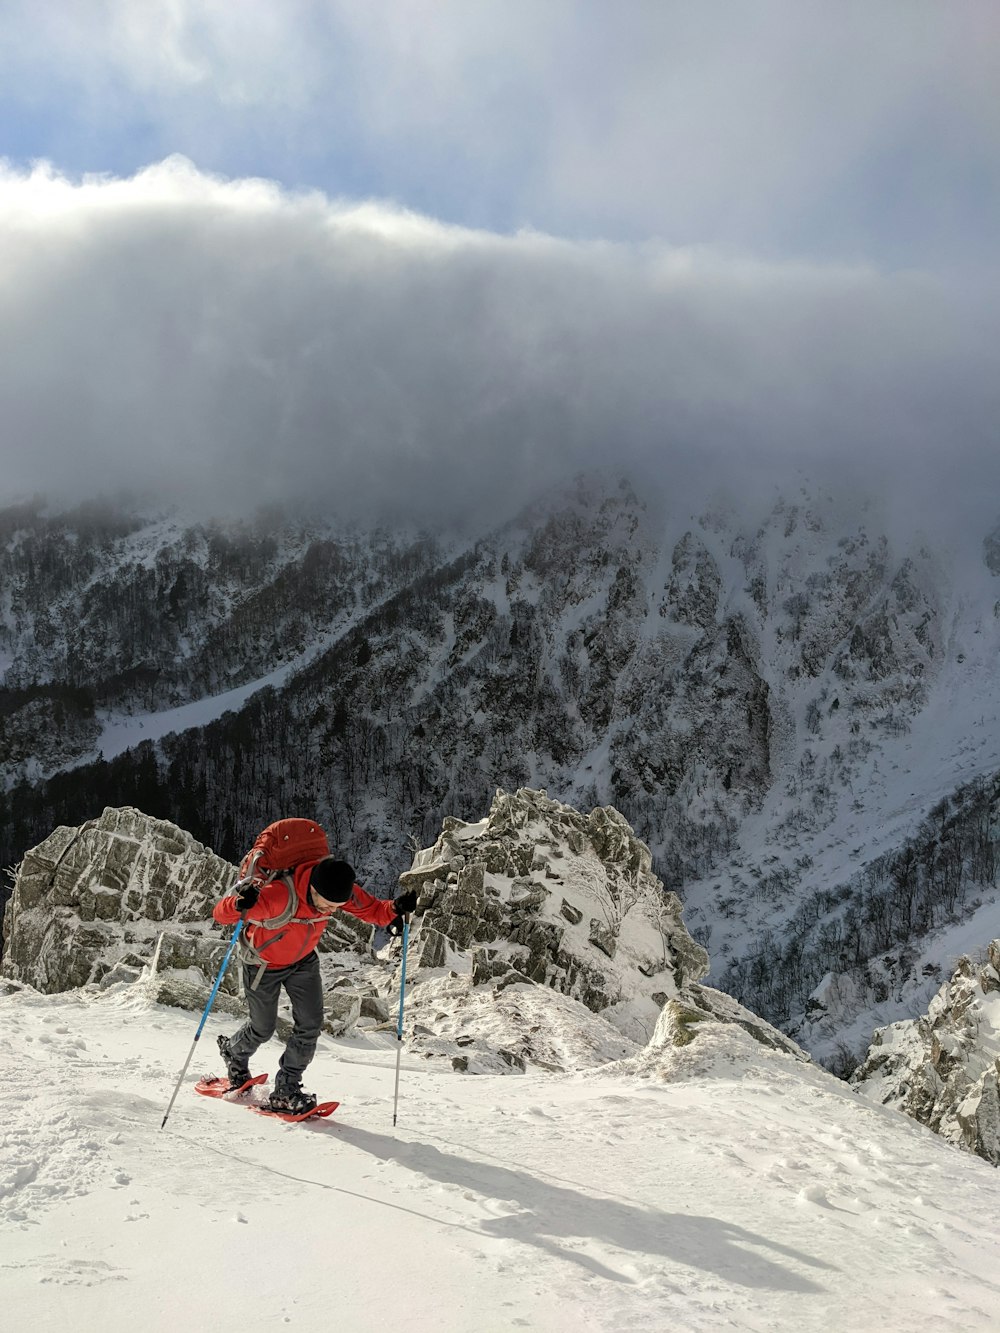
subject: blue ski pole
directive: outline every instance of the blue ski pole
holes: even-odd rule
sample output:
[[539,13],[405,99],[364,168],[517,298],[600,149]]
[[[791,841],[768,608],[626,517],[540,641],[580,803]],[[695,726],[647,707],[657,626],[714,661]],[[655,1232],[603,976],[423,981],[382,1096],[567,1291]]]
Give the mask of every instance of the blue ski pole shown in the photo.
[[237,925],[208,999],[186,1060],[179,1076],[161,1124],[161,1130],[165,1125],[203,1029],[228,966],[246,919],[242,917]]
[[403,1015],[405,995],[406,964],[409,924],[409,915],[405,915],[403,919],[404,923],[403,938],[400,993],[398,1020],[397,1025],[397,1059],[396,1063],[393,1126],[396,1127],[397,1115],[402,1045]]

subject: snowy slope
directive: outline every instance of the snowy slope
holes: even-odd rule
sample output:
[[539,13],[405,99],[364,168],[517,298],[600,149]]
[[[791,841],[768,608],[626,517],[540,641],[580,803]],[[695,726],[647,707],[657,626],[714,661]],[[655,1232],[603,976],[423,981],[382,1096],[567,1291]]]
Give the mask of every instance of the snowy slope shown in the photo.
[[[665,1067],[626,1062],[587,1074],[496,1079],[432,1072],[404,1049],[398,1129],[391,1126],[395,1043],[391,1036],[322,1041],[309,1084],[344,1104],[330,1123],[289,1127],[192,1094],[189,1078],[163,1131],[161,1117],[197,1025],[191,1014],[150,1006],[140,985],[46,997],[25,989],[0,998],[8,1073],[0,1089],[0,1303],[7,1328],[85,1332],[193,1328],[224,1321],[242,1329],[444,1330],[453,1333],[514,1329],[827,1330],[995,1328],[1000,1266],[997,1173],[894,1112],[868,1104],[826,1073],[764,1049],[736,1030],[708,1028]],[[210,1019],[191,1073],[205,1069],[216,1035],[232,1021]],[[260,1067],[274,1069],[281,1048],[272,1043],[261,1052]]]

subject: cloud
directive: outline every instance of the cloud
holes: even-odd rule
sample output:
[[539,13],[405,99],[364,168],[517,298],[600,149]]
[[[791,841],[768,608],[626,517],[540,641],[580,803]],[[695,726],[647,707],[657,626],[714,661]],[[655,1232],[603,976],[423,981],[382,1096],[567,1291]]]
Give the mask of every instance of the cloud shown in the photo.
[[752,5],[698,5],[679,0],[636,0],[621,6],[566,0],[381,0],[377,5],[348,0],[143,0],[13,0],[0,11],[0,103],[7,99],[19,161],[46,155],[70,170],[130,171],[175,151],[227,176],[264,173],[289,185],[317,184],[329,193],[387,197],[433,216],[507,232],[529,225],[553,234],[724,246],[767,254],[938,268],[994,266],[1000,221],[1000,11],[993,0],[841,0],[758,0]]
[[924,274],[884,275],[871,268],[765,263],[694,249],[570,242],[527,231],[511,236],[455,227],[380,204],[347,204],[253,179],[226,181],[173,157],[130,178],[69,180],[48,167],[0,173],[0,500],[39,491],[61,500],[129,487],[219,510],[240,511],[279,499],[326,506],[334,512],[442,523],[502,513],[576,470],[611,464],[669,484],[732,475],[764,489],[797,465],[910,477],[933,473],[944,455],[952,485],[996,456],[998,323],[988,291],[965,296]]
[[[238,7],[221,0],[146,0],[139,6],[128,0],[80,0],[68,7],[59,0],[8,0],[0,19],[4,41],[0,60],[7,78],[36,73],[45,63],[56,77],[88,88],[102,77],[141,94],[167,99],[205,87],[218,104],[252,102],[272,108],[294,102],[302,93],[303,76],[317,67],[310,15],[317,6],[290,0],[278,8],[264,0],[242,0]],[[295,70],[301,75],[297,81],[287,77]]]

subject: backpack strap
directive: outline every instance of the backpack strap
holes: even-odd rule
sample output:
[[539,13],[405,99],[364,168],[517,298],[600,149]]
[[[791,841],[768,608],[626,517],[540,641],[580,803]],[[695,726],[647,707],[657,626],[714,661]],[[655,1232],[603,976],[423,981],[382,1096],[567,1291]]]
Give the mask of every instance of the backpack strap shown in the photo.
[[262,927],[269,930],[278,929],[287,925],[293,918],[298,905],[298,899],[295,891],[294,880],[292,871],[274,872],[265,883],[263,887],[278,880],[284,883],[288,896],[285,906],[277,915],[260,921],[255,921],[249,924],[254,927]]
[[[314,919],[295,915],[300,903],[295,889],[293,873],[286,871],[273,874],[265,885],[279,879],[285,884],[289,896],[283,909],[273,917],[250,923],[242,935],[238,948],[241,962],[257,966],[251,989],[255,991],[268,964],[263,953],[287,934],[288,927],[295,924],[311,924]],[[279,932],[271,938],[258,946],[248,935],[248,931],[258,927]]]

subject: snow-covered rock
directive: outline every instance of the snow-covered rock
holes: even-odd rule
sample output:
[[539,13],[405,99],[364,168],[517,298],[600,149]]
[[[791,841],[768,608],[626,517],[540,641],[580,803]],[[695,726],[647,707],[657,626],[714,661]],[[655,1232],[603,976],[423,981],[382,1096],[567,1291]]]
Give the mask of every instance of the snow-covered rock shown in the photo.
[[514,793],[498,791],[486,819],[473,825],[449,818],[435,845],[418,853],[401,882],[419,887],[424,912],[413,938],[416,965],[432,969],[468,960],[472,985],[501,989],[527,979],[569,995],[608,1020],[634,1043],[649,1040],[663,1004],[677,997],[708,971],[708,956],[683,927],[680,902],[651,872],[651,854],[617,810],[597,807],[586,816],[538,791],[521,789]]
[[909,1114],[947,1139],[998,1166],[1000,1159],[1000,938],[990,943],[986,962],[978,966],[964,957],[950,980],[939,989],[925,1015],[916,1020],[897,1022],[877,1031],[864,1062],[850,1079],[864,1096]]
[[[797,1046],[729,997],[699,985],[709,958],[682,925],[680,901],[652,874],[650,853],[618,811],[600,807],[585,815],[536,791],[497,792],[488,815],[476,824],[449,818],[437,842],[416,855],[401,884],[418,889],[419,915],[410,934],[405,1005],[408,1048],[415,1056],[444,1062],[463,1074],[590,1068],[635,1056],[652,1040],[653,1050],[686,1044],[698,1023],[735,1025],[764,1045],[802,1055]],[[236,870],[177,827],[128,808],[110,810],[81,828],[59,828],[21,862],[8,915],[2,977],[47,993],[85,987],[103,990],[140,981],[159,1001],[196,1011],[204,1005],[227,943],[210,918],[211,905],[235,882]],[[393,1029],[402,967],[400,941],[375,955],[373,930],[345,915],[336,915],[320,949],[328,1033],[342,1034]],[[242,1014],[233,967],[215,1004],[233,1015]],[[279,1037],[287,1031],[287,1014],[281,1015]]]
[[775,1078],[787,1077],[789,1063],[811,1064],[810,1056],[792,1041],[720,993],[698,987],[698,1005],[671,1000],[663,1009],[651,1042],[635,1054],[588,1072],[595,1078],[627,1077],[655,1085],[730,1076],[739,1068],[767,1071]]
[[26,854],[16,872],[13,895],[5,916],[2,975],[50,994],[97,982],[116,969],[145,967],[162,933],[159,960],[164,970],[210,969],[215,955],[221,960],[218,935],[213,939],[205,924],[206,906],[222,895],[235,878],[234,868],[173,824],[153,819],[132,808],[108,809],[98,818],[76,828],[62,826]]
[[[237,869],[170,822],[153,819],[132,807],[106,809],[100,817],[77,828],[62,826],[25,855],[15,875],[13,893],[4,921],[4,944],[0,976],[51,994],[89,985],[105,987],[152,972],[158,1001],[184,1008],[201,1009],[226,952],[226,940],[211,918],[211,907],[236,882]],[[372,929],[343,916],[328,933],[328,947],[367,946]],[[236,967],[226,973],[217,1004],[235,1014],[243,1012],[235,996],[238,986]],[[358,1018],[360,997],[348,1007],[348,1015]],[[340,1016],[344,1006],[331,999],[332,1016]]]

